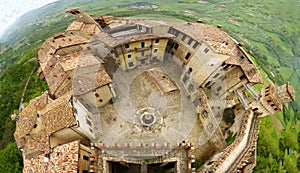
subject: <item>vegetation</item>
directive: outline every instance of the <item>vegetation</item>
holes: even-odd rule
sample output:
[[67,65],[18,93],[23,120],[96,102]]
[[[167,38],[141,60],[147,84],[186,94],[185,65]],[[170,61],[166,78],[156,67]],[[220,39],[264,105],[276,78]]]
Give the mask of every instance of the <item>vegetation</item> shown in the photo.
[[228,146],[234,142],[236,138],[237,134],[233,134],[231,131],[226,139],[226,142],[227,146]]
[[[20,172],[22,164],[21,154],[14,143],[13,133],[15,129],[15,123],[11,121],[10,115],[18,109],[24,87],[28,78],[30,78],[30,82],[25,94],[25,103],[47,89],[46,83],[38,78],[37,73],[30,76],[30,72],[37,69],[37,51],[46,38],[65,29],[72,19],[64,14],[65,8],[78,6],[90,14],[122,16],[177,21],[194,21],[199,19],[207,23],[215,25],[222,25],[222,29],[238,40],[245,43],[245,48],[253,52],[253,60],[258,66],[265,80],[270,82],[269,78],[276,84],[280,85],[289,80],[295,89],[297,102],[285,105],[282,113],[276,114],[273,118],[278,119],[283,126],[283,130],[274,125],[271,117],[262,118],[257,150],[257,163],[256,172],[297,172],[300,167],[299,148],[300,133],[299,112],[300,103],[299,99],[300,95],[300,57],[300,29],[299,0],[281,0],[249,1],[245,0],[231,1],[207,0],[198,1],[190,0],[166,0],[162,1],[156,0],[148,1],[159,8],[147,8],[131,9],[130,4],[139,2],[135,0],[89,0],[85,1],[77,0],[61,0],[46,7],[31,12],[22,17],[7,33],[0,46],[0,168],[0,172]],[[265,85],[259,85],[258,89]]]
[[228,124],[232,124],[234,122],[235,116],[234,111],[234,107],[232,108],[226,108],[224,111],[223,116],[223,120]]

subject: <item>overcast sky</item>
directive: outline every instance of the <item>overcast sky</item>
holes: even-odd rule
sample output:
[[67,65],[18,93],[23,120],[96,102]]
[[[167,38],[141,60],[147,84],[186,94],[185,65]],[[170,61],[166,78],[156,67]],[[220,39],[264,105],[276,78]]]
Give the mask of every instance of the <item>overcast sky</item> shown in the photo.
[[4,33],[5,29],[15,21],[21,16],[27,12],[33,9],[41,7],[47,4],[58,0],[0,0],[0,13],[1,11],[0,18],[0,36],[1,38]]

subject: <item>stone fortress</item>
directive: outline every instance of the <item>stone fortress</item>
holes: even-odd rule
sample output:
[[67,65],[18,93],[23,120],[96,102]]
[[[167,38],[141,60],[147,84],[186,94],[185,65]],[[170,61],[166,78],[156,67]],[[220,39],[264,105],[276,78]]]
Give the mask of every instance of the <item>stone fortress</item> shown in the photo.
[[[18,146],[22,151],[24,163],[23,173],[44,172],[117,173],[183,173],[206,172],[251,172],[255,166],[257,138],[260,118],[281,111],[283,103],[296,100],[294,90],[289,83],[279,87],[271,84],[260,91],[255,90],[254,85],[263,83],[262,77],[252,60],[243,48],[243,44],[236,41],[218,27],[205,24],[200,21],[193,23],[168,22],[106,16],[90,16],[78,8],[71,8],[66,11],[76,18],[65,31],[47,39],[40,49],[38,56],[40,67],[39,76],[47,81],[50,90],[31,100],[24,110],[14,117],[16,124],[15,138]],[[234,108],[235,116],[234,123],[226,126],[222,118],[224,109]],[[237,134],[235,141],[227,146],[225,141],[229,133],[228,128]],[[200,167],[195,168],[195,161],[200,159],[206,162]]]

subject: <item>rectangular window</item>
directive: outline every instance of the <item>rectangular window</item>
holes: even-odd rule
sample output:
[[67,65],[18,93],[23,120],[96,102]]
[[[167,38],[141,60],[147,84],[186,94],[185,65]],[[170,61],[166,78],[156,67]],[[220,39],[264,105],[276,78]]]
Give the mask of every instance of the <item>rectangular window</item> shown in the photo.
[[126,50],[127,49],[129,48],[129,44],[127,42],[125,45]]
[[200,43],[196,42],[195,43],[193,46],[194,49],[196,49],[199,44]]
[[154,50],[154,53],[157,53],[158,51],[158,49],[156,47]]
[[204,51],[206,53],[208,53],[209,49],[207,48],[205,48]]
[[88,173],[88,170],[82,170],[82,173]]
[[179,31],[175,31],[175,36],[178,37],[179,33]]
[[84,155],[83,158],[83,160],[89,161],[89,156]]
[[188,46],[189,45],[193,42],[193,39],[191,37],[188,42]]
[[183,42],[185,40],[186,36],[187,35],[183,35],[181,39]]
[[194,91],[194,87],[191,83],[188,88],[189,92],[193,92]]
[[141,64],[145,64],[145,59],[142,59],[141,62]]
[[145,42],[141,42],[141,48],[144,48],[145,46]]
[[245,75],[244,73],[241,77],[240,75],[240,80],[242,80],[247,77]]
[[190,58],[191,54],[191,53],[188,52],[185,57],[186,61],[187,60]]
[[90,126],[92,125],[90,120],[86,119],[87,124]]
[[134,66],[133,62],[129,62],[128,65],[129,67],[133,67]]
[[177,50],[179,46],[177,43],[176,44],[175,42],[174,49]]
[[157,45],[159,43],[159,39],[156,39],[155,42]]
[[127,56],[129,60],[131,58],[131,54],[129,54]]
[[142,26],[140,25],[138,25],[138,30],[142,30]]
[[217,73],[217,74],[213,76],[213,78],[217,78],[219,75],[219,73]]
[[185,75],[182,80],[184,84],[185,82],[186,84],[186,82],[188,79],[189,78]]
[[193,101],[193,104],[196,108],[200,103],[200,97],[199,96]]

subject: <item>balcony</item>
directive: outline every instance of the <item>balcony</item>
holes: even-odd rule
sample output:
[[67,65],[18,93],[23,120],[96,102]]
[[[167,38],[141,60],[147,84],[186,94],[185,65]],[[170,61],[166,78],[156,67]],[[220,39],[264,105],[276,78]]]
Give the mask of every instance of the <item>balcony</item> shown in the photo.
[[136,56],[136,58],[139,62],[140,61],[150,58],[149,54],[147,54],[143,56]]
[[138,52],[145,51],[146,50],[150,50],[152,47],[152,45],[148,45],[150,46],[146,46],[141,48],[135,47],[134,50]]

